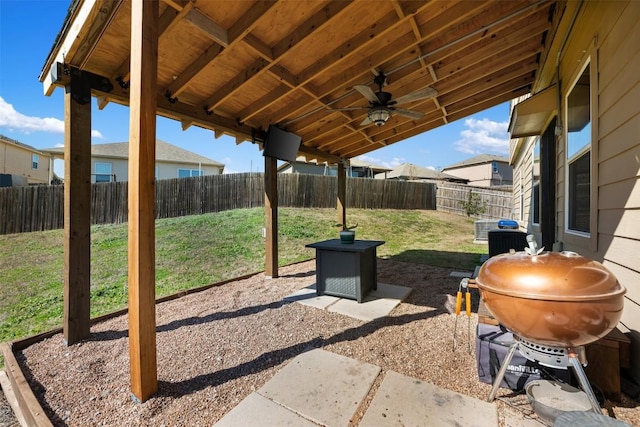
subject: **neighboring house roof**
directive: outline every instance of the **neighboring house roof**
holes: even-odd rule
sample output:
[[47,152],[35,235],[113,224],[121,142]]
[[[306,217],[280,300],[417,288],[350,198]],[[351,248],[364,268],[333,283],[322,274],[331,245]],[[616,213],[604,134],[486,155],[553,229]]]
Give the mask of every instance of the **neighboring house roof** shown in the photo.
[[433,169],[415,165],[409,163],[405,163],[397,167],[387,174],[387,178],[396,178],[419,179],[427,179],[460,182],[467,182],[468,180],[437,171]]
[[37,153],[43,154],[45,151],[37,149],[36,148],[13,139],[1,134],[0,135],[0,141],[3,142],[14,145],[21,148]]
[[482,154],[472,158],[453,164],[443,168],[442,171],[446,170],[451,169],[479,164],[490,163],[494,161],[503,162],[508,164],[510,160],[506,157],[497,155],[486,154]]
[[358,167],[369,168],[375,171],[383,172],[387,171],[391,171],[394,169],[384,166],[378,165],[355,158],[354,158],[350,160],[350,163],[352,167]]
[[[387,172],[393,169],[383,166],[374,164],[370,162],[367,162],[354,158],[350,159],[350,163],[351,167],[362,168],[367,168],[372,169],[375,173],[383,172]],[[286,168],[293,163],[303,163],[322,166],[326,166],[324,162],[319,163],[312,161],[306,162],[304,156],[298,156],[295,162],[285,162],[278,167],[277,170],[280,171]]]
[[[160,140],[156,140],[156,161],[160,161],[176,163],[181,163],[198,164],[221,167],[225,166],[224,164],[181,148]],[[129,142],[121,142],[119,143],[93,144],[91,148],[91,153],[93,157],[104,157],[128,159],[129,151]],[[43,151],[53,153],[64,153],[64,147],[56,147],[43,150]]]

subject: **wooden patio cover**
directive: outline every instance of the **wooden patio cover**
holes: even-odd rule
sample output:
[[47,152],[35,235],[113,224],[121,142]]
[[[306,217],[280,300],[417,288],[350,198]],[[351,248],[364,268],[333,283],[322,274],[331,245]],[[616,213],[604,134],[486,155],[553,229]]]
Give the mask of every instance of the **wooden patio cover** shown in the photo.
[[[557,0],[482,1],[342,1],[320,0],[303,1],[115,0],[74,0],[40,76],[47,96],[58,86],[65,87],[65,338],[69,344],[89,336],[89,255],[90,137],[91,97],[95,97],[101,110],[113,102],[130,106],[129,217],[129,292],[132,393],[143,402],[157,389],[155,357],[153,172],[156,114],[179,120],[184,129],[194,125],[213,130],[216,137],[225,134],[261,146],[268,125],[276,125],[302,137],[301,156],[339,164],[341,172],[338,200],[339,210],[344,212],[344,161],[403,140],[531,92],[537,70],[548,54],[547,40],[551,40],[566,4]],[[401,106],[420,114],[409,117],[393,113],[384,126],[360,125],[367,116],[368,101],[354,86],[366,85],[377,91],[373,78],[382,71],[387,77],[383,89],[396,99],[426,88],[435,89],[436,96],[405,103]],[[266,206],[268,229],[266,274],[277,275],[277,204],[275,159],[265,158]]]

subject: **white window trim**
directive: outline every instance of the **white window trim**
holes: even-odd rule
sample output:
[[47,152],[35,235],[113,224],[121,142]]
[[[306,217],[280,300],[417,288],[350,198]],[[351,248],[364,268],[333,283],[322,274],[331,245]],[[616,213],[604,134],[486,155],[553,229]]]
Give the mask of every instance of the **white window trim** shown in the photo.
[[[32,153],[31,165],[31,169],[36,170],[38,170],[39,169],[40,159],[39,155],[34,153]],[[34,166],[35,163],[35,168]]]
[[[531,149],[531,162],[532,166],[531,173],[531,191],[529,212],[530,222],[531,226],[536,229],[540,229],[541,213],[541,171],[538,172],[538,199],[538,205],[534,207],[534,198],[536,177],[535,173],[536,145],[538,146],[538,161],[541,162],[541,155],[540,151],[541,147],[541,136],[537,136],[533,138],[533,143]],[[538,222],[534,222],[535,214],[536,209],[538,212]],[[541,167],[541,163],[539,163],[539,168]]]
[[524,197],[523,192],[522,173],[519,169],[515,174],[513,184],[514,195],[518,198],[515,201],[514,211],[514,215],[513,217],[517,220],[519,224],[523,223],[524,214],[523,197]]
[[[587,245],[589,250],[597,251],[597,237],[598,233],[597,226],[597,191],[598,179],[597,172],[598,154],[597,150],[598,144],[598,113],[597,103],[598,97],[598,54],[597,45],[588,49],[580,62],[581,66],[576,71],[566,92],[563,97],[563,117],[564,127],[563,131],[564,147],[564,192],[563,201],[564,219],[563,234],[566,242],[578,245]],[[567,124],[567,97],[588,65],[590,69],[590,96],[591,138],[589,146],[581,149],[573,155],[571,159],[578,158],[589,149],[591,151],[590,158],[590,229],[589,233],[569,229],[569,170]]]

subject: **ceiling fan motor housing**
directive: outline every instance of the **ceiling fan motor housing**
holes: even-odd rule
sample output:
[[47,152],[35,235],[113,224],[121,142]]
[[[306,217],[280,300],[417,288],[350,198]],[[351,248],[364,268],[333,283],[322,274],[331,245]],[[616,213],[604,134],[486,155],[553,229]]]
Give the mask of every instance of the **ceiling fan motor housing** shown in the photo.
[[368,115],[369,119],[377,126],[383,126],[390,117],[390,111],[387,107],[383,106],[374,106],[369,110]]
[[380,91],[376,93],[376,97],[377,97],[381,105],[385,106],[391,101],[392,95],[391,93],[382,91]]

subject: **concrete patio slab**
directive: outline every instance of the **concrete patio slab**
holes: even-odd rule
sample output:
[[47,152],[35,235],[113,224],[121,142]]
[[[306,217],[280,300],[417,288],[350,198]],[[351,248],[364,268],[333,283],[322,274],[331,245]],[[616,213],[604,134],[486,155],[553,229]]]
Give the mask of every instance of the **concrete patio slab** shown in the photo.
[[255,392],[251,394],[222,418],[219,422],[215,424],[215,427],[260,427],[267,426],[316,427],[319,425],[312,422],[259,394]]
[[408,287],[388,284],[382,283],[378,283],[377,289],[370,292],[366,299],[373,299],[382,298],[395,299],[401,301],[403,300],[411,293],[412,289]]
[[496,407],[490,403],[437,387],[435,385],[391,371],[386,374],[382,383],[358,427],[415,426],[428,426],[432,427],[443,426],[493,427],[498,426],[498,419]]
[[[215,427],[255,426],[346,427],[371,390],[372,385],[381,371],[380,367],[358,361],[320,349],[315,349],[299,355],[291,361],[258,391],[251,394],[222,418]],[[416,379],[389,370],[368,407],[358,427],[412,426],[417,427],[459,426],[472,427],[497,427],[499,423],[495,404],[456,393]],[[530,416],[531,408],[507,409],[504,427],[540,427],[540,422]]]
[[354,300],[345,299],[341,299],[334,304],[328,307],[328,311],[335,312],[365,321],[371,321],[378,318],[386,316],[403,300],[410,294],[411,288],[393,285],[378,283],[378,289],[373,291],[360,303]]
[[527,415],[526,412],[533,413],[532,409],[529,405],[527,408],[518,408],[518,410],[508,407],[504,408],[505,416],[505,427],[540,427],[544,424],[540,420],[532,415]]
[[320,309],[325,309],[339,300],[340,298],[328,295],[322,295],[320,296],[316,295],[316,287],[314,283],[313,285],[302,289],[284,298],[284,301],[294,301],[304,305]]
[[407,287],[381,283],[378,283],[377,288],[368,294],[362,303],[349,299],[341,298],[328,295],[316,296],[315,284],[300,290],[284,298],[285,301],[294,301],[301,304],[349,316],[364,321],[370,321],[387,315],[401,302],[411,293],[412,289]]
[[319,349],[300,354],[273,377],[270,381],[257,391],[257,393],[317,423],[331,427],[342,427],[347,425],[368,393],[381,368],[377,366],[355,360]]

